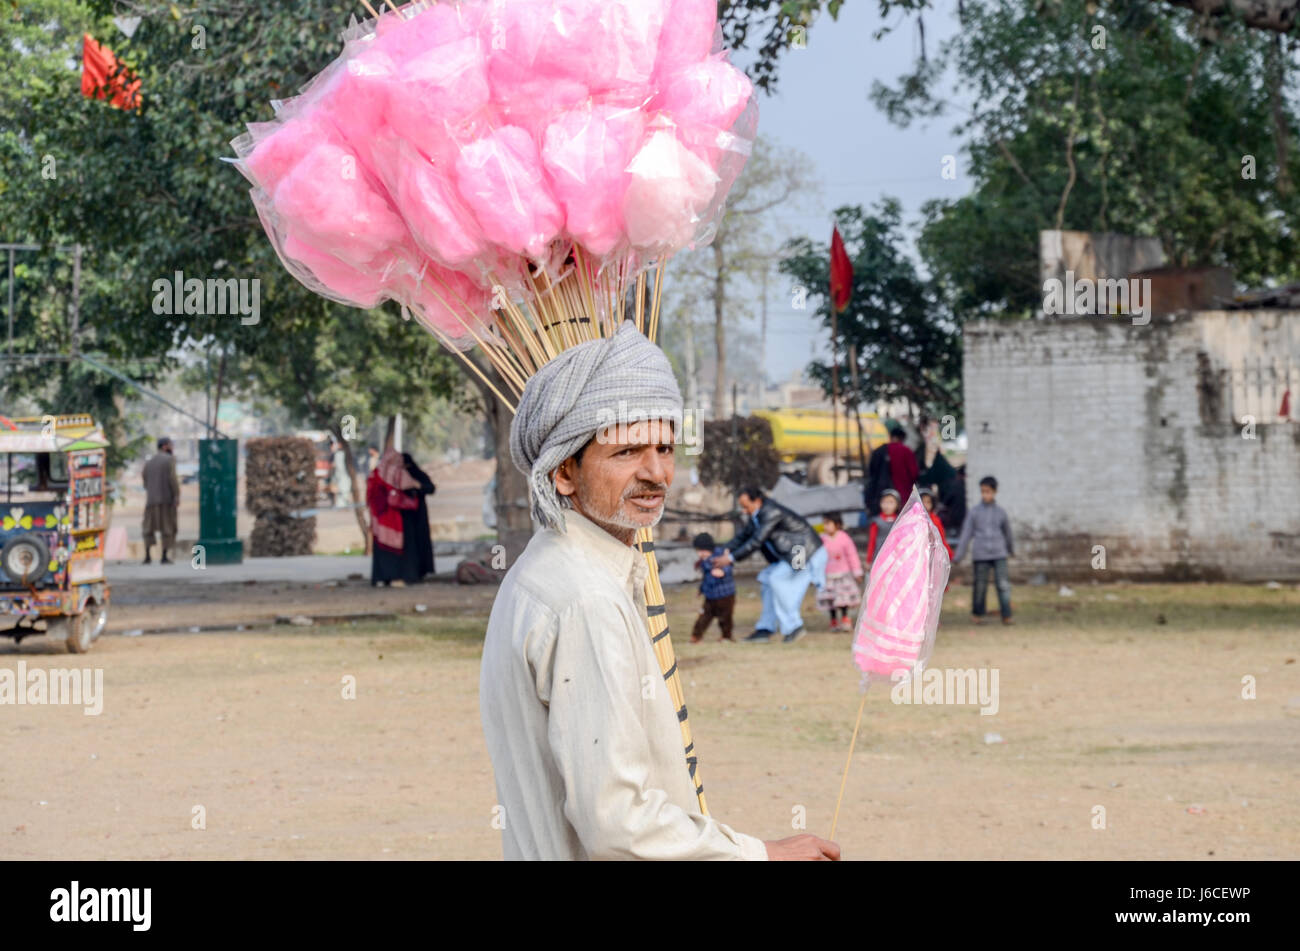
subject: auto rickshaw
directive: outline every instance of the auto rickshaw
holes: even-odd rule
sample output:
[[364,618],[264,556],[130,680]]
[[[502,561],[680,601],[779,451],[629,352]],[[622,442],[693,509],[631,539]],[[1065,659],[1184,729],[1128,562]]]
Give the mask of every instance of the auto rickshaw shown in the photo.
[[14,418],[0,417],[0,634],[12,637],[16,643],[38,633],[64,642],[71,653],[86,653],[107,624],[110,590],[104,575],[105,538],[109,518],[106,489],[106,437],[89,414]]

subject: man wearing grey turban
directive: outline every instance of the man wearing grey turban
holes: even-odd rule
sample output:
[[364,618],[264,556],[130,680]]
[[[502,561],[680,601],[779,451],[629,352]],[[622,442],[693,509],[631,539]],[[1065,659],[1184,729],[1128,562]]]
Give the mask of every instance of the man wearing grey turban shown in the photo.
[[614,336],[577,345],[547,364],[526,384],[511,431],[512,461],[528,476],[533,514],[540,527],[504,579],[492,609],[484,645],[480,684],[481,718],[495,774],[506,859],[707,859],[838,858],[837,847],[807,834],[768,844],[703,815],[683,756],[678,721],[649,638],[644,595],[647,562],[633,544],[637,530],[658,523],[674,472],[674,441],[681,428],[682,400],[666,356],[628,322]]

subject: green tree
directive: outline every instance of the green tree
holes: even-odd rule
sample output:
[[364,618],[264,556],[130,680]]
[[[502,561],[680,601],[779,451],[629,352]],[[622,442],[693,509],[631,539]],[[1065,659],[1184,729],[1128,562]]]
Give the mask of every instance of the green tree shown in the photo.
[[[718,19],[725,45],[734,50],[747,49],[755,56],[747,70],[755,83],[766,92],[774,92],[777,83],[780,56],[795,43],[806,42],[808,30],[823,10],[835,21],[845,0],[718,0]],[[756,48],[750,41],[758,36]]]
[[[955,129],[965,139],[966,171],[976,187],[964,198],[924,205],[919,251],[959,318],[995,313],[1028,314],[1041,305],[1041,287],[1036,266],[1039,230],[1061,228],[1158,236],[1174,262],[1181,265],[1231,264],[1248,284],[1296,276],[1296,157],[1287,146],[1298,129],[1281,39],[1227,23],[1218,42],[1203,42],[1192,13],[1124,0],[1101,6],[1082,0],[1059,0],[1040,4],[972,1],[963,5],[963,28],[933,57],[892,87],[876,84],[872,98],[899,124],[965,110]],[[945,79],[953,80],[950,97],[938,91]]]
[[[895,199],[885,199],[869,212],[860,207],[840,207],[834,214],[855,272],[848,307],[837,319],[838,336],[833,339],[835,363],[813,362],[807,370],[829,396],[836,382],[844,405],[853,408],[881,401],[908,400],[916,411],[938,416],[959,410],[961,362],[959,329],[945,308],[933,282],[922,277],[904,249],[900,206]],[[832,322],[829,295],[830,266],[829,247],[802,236],[788,243],[780,269],[809,291],[809,297],[818,301],[816,313],[828,331]]]
[[[43,0],[6,12],[5,29],[12,55],[0,68],[0,215],[13,237],[49,246],[81,243],[85,248],[77,341],[59,298],[67,295],[66,263],[50,254],[25,262],[18,346],[27,351],[82,347],[154,379],[175,366],[181,345],[196,344],[216,352],[223,384],[269,395],[288,406],[299,421],[330,431],[345,442],[344,416],[364,420],[401,411],[417,417],[432,397],[450,395],[458,378],[453,359],[426,332],[402,319],[393,305],[370,314],[325,301],[286,273],[261,227],[242,177],[222,159],[247,122],[270,119],[269,100],[296,90],[338,54],[338,34],[355,10],[352,4],[317,0],[293,5],[125,3],[118,11],[142,17],[132,38],[119,34],[99,4]],[[156,313],[155,282],[178,272],[190,278],[259,281],[260,313],[256,322],[236,316]],[[144,103],[138,111],[124,111],[80,94],[81,34],[96,36],[139,72]],[[120,394],[122,384],[67,362],[54,389],[31,372],[5,374],[5,389],[65,401],[69,390],[89,392],[87,377]],[[354,500],[360,502],[361,480],[353,479]]]

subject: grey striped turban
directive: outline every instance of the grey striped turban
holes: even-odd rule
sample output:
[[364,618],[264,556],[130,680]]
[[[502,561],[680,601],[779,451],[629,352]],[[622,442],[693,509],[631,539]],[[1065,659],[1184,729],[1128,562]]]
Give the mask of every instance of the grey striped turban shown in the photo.
[[562,505],[551,474],[563,461],[578,452],[604,425],[650,419],[672,419],[680,432],[683,399],[666,355],[628,321],[611,337],[585,342],[570,348],[545,365],[526,383],[510,432],[511,455],[515,465],[528,476],[533,517],[544,527],[565,531]]

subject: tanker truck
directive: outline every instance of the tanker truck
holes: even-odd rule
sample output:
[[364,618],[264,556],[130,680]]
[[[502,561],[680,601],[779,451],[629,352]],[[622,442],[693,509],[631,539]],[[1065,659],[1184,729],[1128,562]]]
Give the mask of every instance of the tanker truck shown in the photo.
[[[888,441],[889,436],[883,420],[875,413],[861,413],[858,418],[826,409],[769,409],[755,411],[753,415],[768,420],[772,429],[774,446],[781,458],[783,473],[800,482],[810,485],[824,485],[845,483],[851,475],[861,479],[858,424],[860,418],[864,451],[868,456],[872,449]],[[837,457],[840,465],[836,471]]]

